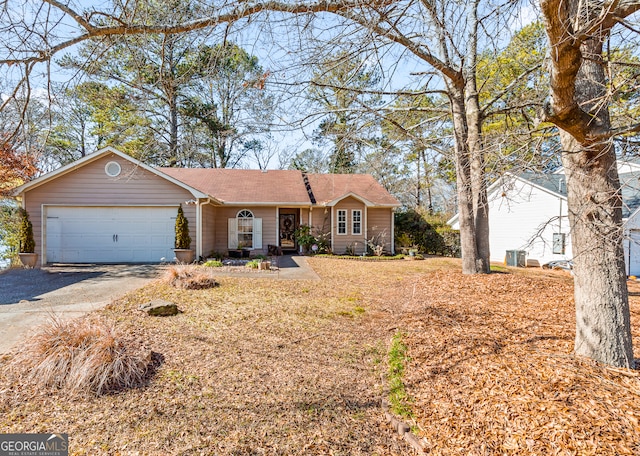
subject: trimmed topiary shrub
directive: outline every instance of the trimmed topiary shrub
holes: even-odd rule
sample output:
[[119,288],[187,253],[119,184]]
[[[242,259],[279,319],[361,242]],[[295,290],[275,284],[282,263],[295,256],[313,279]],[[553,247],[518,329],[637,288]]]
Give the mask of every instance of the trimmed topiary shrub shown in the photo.
[[19,253],[34,253],[35,249],[35,242],[33,232],[33,227],[31,222],[30,222],[28,213],[25,209],[21,208],[19,210],[20,221],[19,234]]
[[184,215],[181,204],[178,209],[175,225],[175,249],[190,249],[191,239],[189,233],[188,219]]

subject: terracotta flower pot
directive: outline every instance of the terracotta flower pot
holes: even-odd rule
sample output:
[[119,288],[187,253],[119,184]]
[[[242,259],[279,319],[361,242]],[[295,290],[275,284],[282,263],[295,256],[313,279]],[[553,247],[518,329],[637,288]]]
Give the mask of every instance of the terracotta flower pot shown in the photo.
[[27,268],[33,268],[36,266],[38,258],[38,254],[36,253],[18,253],[19,257],[22,264]]
[[179,263],[191,263],[194,261],[195,253],[193,250],[189,249],[174,249],[174,251],[176,258]]

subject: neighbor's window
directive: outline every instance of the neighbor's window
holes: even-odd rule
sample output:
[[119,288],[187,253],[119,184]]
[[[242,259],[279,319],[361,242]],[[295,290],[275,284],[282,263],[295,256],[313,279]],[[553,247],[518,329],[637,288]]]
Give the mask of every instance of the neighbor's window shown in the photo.
[[237,215],[237,228],[238,244],[238,248],[253,248],[253,235],[254,217],[252,212],[248,210],[241,210]]
[[347,234],[347,211],[345,210],[338,210],[337,213],[337,233],[340,234]]
[[565,241],[566,243],[565,233],[554,233],[553,236],[553,254],[565,254]]
[[360,210],[352,210],[352,234],[354,235],[358,235],[362,234],[362,211]]

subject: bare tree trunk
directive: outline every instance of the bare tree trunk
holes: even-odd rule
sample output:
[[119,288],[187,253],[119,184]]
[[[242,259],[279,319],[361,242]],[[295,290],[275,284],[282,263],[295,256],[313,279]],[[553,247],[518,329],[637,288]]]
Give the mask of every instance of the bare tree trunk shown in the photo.
[[171,97],[170,108],[170,137],[169,146],[170,150],[169,161],[169,166],[172,167],[177,165],[178,159],[178,126],[179,120],[178,113],[177,100],[173,93]]
[[[576,322],[575,353],[608,364],[625,367],[633,367],[633,358],[628,297],[622,240],[622,201],[614,147],[611,139],[581,144],[569,133],[561,130],[562,159],[566,174],[569,212],[574,259]],[[576,80],[576,97],[585,103],[601,100],[604,95],[605,76],[601,58],[602,45],[599,41],[591,39],[582,44],[582,55],[590,57],[584,59]],[[607,109],[598,109],[594,121],[587,128],[591,130],[587,135],[598,137],[600,133],[612,129]]]
[[567,180],[568,202],[574,260],[576,319],[575,353],[608,364],[620,367],[634,367],[630,323],[630,316],[622,242],[622,209],[621,192],[613,143],[613,132],[608,110],[607,83],[602,56],[603,43],[608,39],[611,27],[622,18],[640,8],[640,3],[628,3],[603,11],[602,5],[560,0],[540,0],[551,48],[550,69],[550,97],[545,107],[544,117],[558,126],[563,149],[562,158]]
[[466,81],[466,107],[468,135],[467,140],[470,157],[470,172],[473,201],[473,208],[477,256],[477,273],[490,273],[489,218],[488,210],[485,171],[485,163],[481,126],[482,122],[475,79],[475,75]]
[[482,118],[477,87],[477,56],[478,34],[478,18],[477,13],[479,0],[473,0],[467,4],[467,21],[470,29],[467,54],[464,67],[464,79],[465,109],[467,125],[467,141],[470,158],[470,171],[475,231],[476,253],[476,273],[490,273],[489,216],[488,211],[485,172],[485,160],[482,139]]
[[574,269],[576,320],[575,353],[615,366],[632,367],[633,360],[628,298],[622,242],[622,218],[620,188],[615,162],[615,156],[612,144],[597,144],[588,150],[562,131],[563,159],[567,181],[568,202],[574,260]]
[[422,152],[418,151],[417,158],[417,175],[416,196],[416,205],[417,207],[421,207],[421,165],[420,167],[421,161],[421,153]]
[[456,87],[453,83],[449,83],[449,92],[454,126],[455,142],[455,155],[456,177],[459,217],[462,265],[462,274],[476,274],[484,271],[478,267],[482,264],[478,260],[472,186],[470,155],[466,139],[468,134],[464,101],[464,91]]

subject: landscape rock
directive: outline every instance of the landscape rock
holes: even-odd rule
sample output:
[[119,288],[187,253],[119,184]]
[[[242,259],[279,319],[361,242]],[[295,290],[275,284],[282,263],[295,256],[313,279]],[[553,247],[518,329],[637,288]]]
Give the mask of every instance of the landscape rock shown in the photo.
[[169,301],[161,300],[154,300],[142,305],[141,305],[139,309],[144,312],[151,316],[172,316],[177,314],[180,312],[176,304]]

